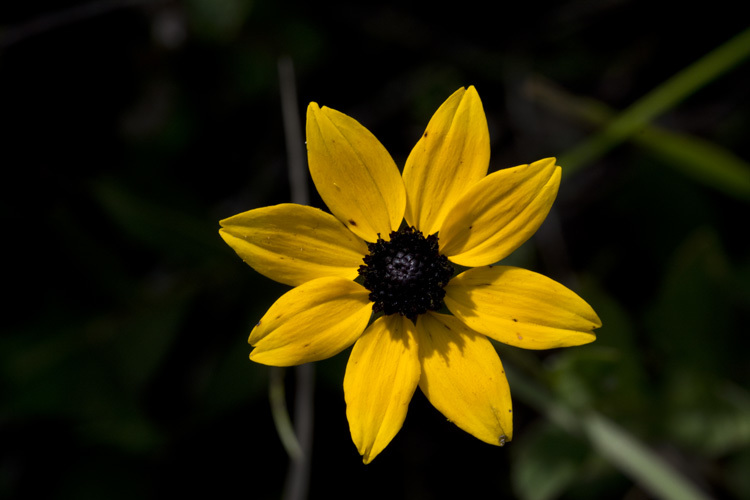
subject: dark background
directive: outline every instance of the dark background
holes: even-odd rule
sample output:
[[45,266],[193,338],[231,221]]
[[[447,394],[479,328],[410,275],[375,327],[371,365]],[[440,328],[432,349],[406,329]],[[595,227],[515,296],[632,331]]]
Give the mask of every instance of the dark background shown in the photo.
[[[3,314],[0,342],[0,496],[4,498],[158,498],[191,495],[279,498],[288,465],[268,408],[268,370],[247,360],[249,329],[285,289],[249,269],[218,237],[218,220],[250,209],[290,200],[277,64],[286,55],[295,63],[299,118],[312,100],[358,119],[384,143],[400,167],[437,107],[460,86],[475,85],[484,103],[492,141],[492,170],[555,156],[561,158],[598,129],[569,109],[582,97],[617,113],[747,27],[747,19],[721,0],[691,10],[686,4],[636,0],[503,3],[491,8],[470,2],[448,4],[212,0],[71,2],[5,2],[0,9],[0,136]],[[550,421],[519,387],[525,379],[542,386],[553,402],[578,414],[594,410],[614,421],[713,497],[750,498],[750,367],[747,354],[750,313],[750,244],[747,237],[748,189],[712,185],[653,149],[628,140],[565,177],[551,219],[509,262],[542,272],[576,289],[597,311],[605,324],[592,346],[532,354],[497,346],[510,372],[515,408],[515,440],[503,449],[487,446],[449,424],[417,391],[401,433],[373,463],[364,467],[348,433],[342,387],[347,352],[316,365],[315,428],[310,497],[403,498],[651,498],[646,488],[601,456],[583,434],[566,432]],[[740,64],[661,115],[654,124],[746,159],[750,158],[750,64]],[[530,92],[532,82],[562,93],[550,101]]]

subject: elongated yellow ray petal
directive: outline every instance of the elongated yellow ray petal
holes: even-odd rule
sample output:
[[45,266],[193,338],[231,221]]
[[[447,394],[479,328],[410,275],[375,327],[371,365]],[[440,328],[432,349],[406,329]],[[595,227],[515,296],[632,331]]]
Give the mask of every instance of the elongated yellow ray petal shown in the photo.
[[561,168],[555,165],[555,158],[550,158],[530,164],[501,170],[487,176],[469,189],[448,214],[440,231],[441,252],[457,264],[472,267],[493,264],[507,256],[533,235],[547,216],[557,194],[560,181]]
[[368,250],[365,242],[351,232],[334,216],[315,208],[293,204],[283,204],[248,211],[223,220],[220,235],[248,265],[260,273],[276,281],[293,286],[321,277],[337,276],[351,280],[357,277],[357,270]]
[[347,408],[346,412],[353,440],[365,463],[369,463],[386,447],[401,428],[407,413],[408,405],[419,381],[420,369],[414,324],[400,315],[382,316],[370,326],[354,346],[347,365],[344,381],[344,389]]
[[553,280],[540,274],[519,268],[504,266],[490,266],[468,270],[451,280],[446,287],[445,303],[449,310],[469,327],[496,340],[511,345],[528,349],[547,349],[585,344],[596,340],[593,330],[601,326],[601,321],[591,307],[575,293]]
[[308,106],[306,131],[309,167],[311,175],[319,194],[333,214],[353,232],[369,242],[376,241],[379,232],[385,240],[391,231],[397,230],[402,220],[406,202],[404,187],[397,167],[389,154],[375,136],[355,120],[344,114],[326,107],[320,108],[315,102]]
[[420,360],[422,369],[420,387],[429,400],[439,411],[460,428],[487,443],[501,446],[512,439],[512,404],[509,386],[500,360],[493,346],[485,336],[473,331],[453,316],[434,313],[428,313],[419,317],[417,326]]
[[369,292],[357,283],[338,277],[328,277],[309,281],[291,290],[282,296],[273,304],[251,332],[248,342],[256,348],[250,353],[250,359],[259,363],[276,366],[290,366],[323,359],[333,356],[354,343],[366,327],[372,312],[372,304],[368,298]]
[[422,136],[413,149],[406,162],[403,173],[403,178],[407,193],[407,207],[405,217],[409,224],[416,227],[426,235],[432,234],[440,230],[444,219],[464,191],[485,176],[488,168],[490,155],[489,134],[485,115],[481,101],[475,88],[471,86],[466,90],[461,88],[448,98],[435,113]]

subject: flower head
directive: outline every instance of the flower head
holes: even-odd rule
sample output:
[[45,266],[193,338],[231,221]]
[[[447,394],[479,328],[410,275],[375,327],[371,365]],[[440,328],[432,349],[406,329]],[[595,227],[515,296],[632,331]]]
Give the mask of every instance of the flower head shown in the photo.
[[[275,302],[250,333],[249,342],[254,348],[249,359],[268,365],[287,366],[328,358],[354,344],[346,369],[344,389],[351,435],[366,464],[376,457],[400,430],[414,391],[418,385],[431,403],[456,425],[484,442],[501,446],[512,438],[512,406],[510,392],[500,359],[487,337],[521,348],[546,349],[591,343],[601,322],[591,307],[574,292],[545,276],[519,268],[493,265],[513,252],[537,230],[551,208],[559,186],[561,169],[552,158],[487,174],[489,162],[489,135],[482,105],[475,88],[459,89],[438,109],[406,161],[402,175],[384,147],[365,127],[343,113],[311,103],[307,113],[307,145],[310,172],[318,192],[333,215],[308,206],[284,204],[252,210],[221,221],[221,237],[254,269],[272,279],[295,287]],[[453,264],[471,268],[455,276]]]

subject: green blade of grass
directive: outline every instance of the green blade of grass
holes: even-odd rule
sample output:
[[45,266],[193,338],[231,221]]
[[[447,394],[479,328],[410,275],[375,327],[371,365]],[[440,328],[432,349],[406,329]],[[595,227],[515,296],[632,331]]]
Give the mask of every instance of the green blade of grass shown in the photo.
[[[645,148],[649,153],[663,160],[665,164],[685,175],[734,197],[745,200],[750,200],[750,164],[729,151],[709,141],[687,134],[676,133],[653,125],[645,125],[641,131],[628,139]],[[539,78],[535,78],[527,82],[525,89],[528,96],[543,105],[563,115],[594,125],[604,126],[612,122],[616,115],[615,111],[598,101],[569,94],[552,83]],[[562,163],[568,173],[570,164]]]
[[681,500],[705,500],[709,498],[645,445],[609,419],[592,411],[581,418],[581,426],[594,448],[625,474],[636,481],[659,498]]
[[585,165],[595,161],[611,149],[639,131],[656,117],[670,109],[703,86],[718,78],[745,59],[750,53],[750,29],[747,29],[680,72],[637,101],[619,115],[600,131],[562,156],[558,163],[566,165],[565,174],[568,175]]

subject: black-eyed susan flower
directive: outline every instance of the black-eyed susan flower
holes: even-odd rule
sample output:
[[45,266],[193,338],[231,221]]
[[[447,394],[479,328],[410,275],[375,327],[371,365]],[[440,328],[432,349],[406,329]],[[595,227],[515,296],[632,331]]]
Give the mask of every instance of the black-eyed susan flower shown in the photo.
[[[265,276],[294,287],[275,302],[252,330],[250,359],[267,365],[287,366],[325,359],[354,344],[343,379],[347,413],[352,438],[366,464],[375,458],[400,430],[416,386],[441,413],[463,430],[488,443],[500,446],[512,438],[512,406],[510,392],[500,359],[487,337],[521,348],[544,349],[585,344],[595,340],[593,330],[602,325],[594,310],[574,292],[545,276],[521,268],[493,265],[513,252],[536,231],[548,213],[559,189],[561,169],[552,158],[487,174],[490,154],[488,129],[481,101],[474,87],[458,90],[438,109],[406,161],[402,175],[386,149],[364,126],[343,113],[312,103],[308,106],[306,131],[310,174],[320,195],[332,214],[307,206],[284,204],[252,210],[221,221],[221,235],[246,263]],[[471,268],[455,276],[453,264]]]

